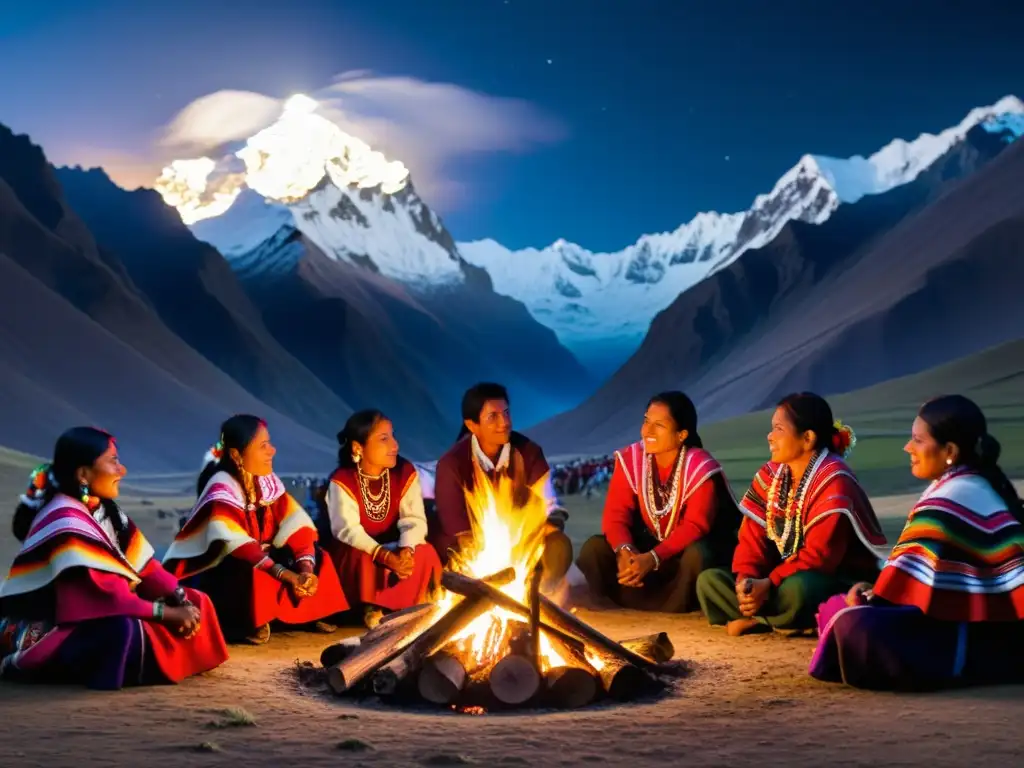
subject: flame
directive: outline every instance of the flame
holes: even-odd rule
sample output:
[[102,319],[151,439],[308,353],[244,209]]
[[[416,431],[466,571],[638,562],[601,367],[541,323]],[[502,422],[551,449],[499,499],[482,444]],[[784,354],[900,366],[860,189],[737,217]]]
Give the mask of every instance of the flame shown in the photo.
[[[523,506],[513,504],[513,483],[508,477],[500,476],[494,484],[478,467],[473,488],[466,495],[474,548],[451,558],[449,568],[475,578],[483,578],[509,567],[515,569],[515,580],[498,588],[505,594],[521,603],[527,603],[529,576],[542,555],[547,517],[547,504],[542,491],[542,482],[531,489]],[[467,644],[470,662],[467,667],[488,664],[500,650],[511,622],[522,621],[521,617],[499,608],[494,608],[476,619],[451,640]],[[541,664],[545,669],[565,663],[542,631],[539,641]],[[450,610],[461,597],[445,591],[438,602],[444,612]]]
[[400,161],[391,161],[362,141],[346,133],[331,121],[317,113],[319,103],[307,96],[298,93],[286,101],[279,119],[247,140],[246,145],[233,155],[244,163],[245,171],[226,188],[209,189],[209,177],[219,163],[207,157],[173,161],[153,184],[167,204],[178,210],[186,224],[219,215],[228,209],[240,192],[243,184],[267,198],[286,203],[298,201],[321,183],[325,175],[338,187],[377,188],[388,194],[396,193],[408,184],[409,172]]

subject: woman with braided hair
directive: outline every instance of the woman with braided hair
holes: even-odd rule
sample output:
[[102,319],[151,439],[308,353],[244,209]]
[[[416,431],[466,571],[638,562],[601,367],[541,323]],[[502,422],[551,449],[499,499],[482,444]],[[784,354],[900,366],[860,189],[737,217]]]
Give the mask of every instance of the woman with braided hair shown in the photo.
[[371,627],[378,623],[385,612],[400,610],[427,601],[435,587],[440,584],[441,564],[436,550],[426,541],[427,523],[419,476],[414,464],[399,455],[399,444],[394,435],[392,423],[381,411],[370,409],[353,414],[339,434],[338,468],[331,476],[326,495],[326,522],[330,531],[324,531],[325,546],[329,547],[350,605],[362,609],[364,622]]
[[159,564],[147,539],[116,505],[120,482],[127,472],[119,460],[116,442],[110,434],[91,427],[75,427],[62,434],[55,445],[53,461],[36,469],[14,515],[13,533],[23,544],[0,588],[0,677],[66,683],[75,682],[99,689],[117,689],[130,685],[177,682],[220,665],[228,656],[216,614],[208,597],[200,592],[184,588]]
[[822,604],[818,618],[820,640],[809,671],[815,678],[871,689],[919,689],[978,683],[1006,683],[1024,681],[1024,656],[1019,652],[1024,642],[1024,504],[999,466],[1000,444],[990,433],[981,409],[965,396],[953,395],[931,399],[921,407],[904,450],[909,454],[911,473],[920,480],[932,481],[910,513],[906,524],[879,577],[872,583],[862,583]]
[[826,597],[859,581],[876,576],[886,541],[872,506],[844,459],[856,441],[851,430],[835,421],[829,404],[817,394],[804,392],[787,396],[776,406],[768,439],[772,459],[760,469],[740,504],[744,517],[730,572],[721,568],[704,571],[698,579],[697,592],[704,613],[712,625],[725,624],[730,635],[776,629],[813,630],[817,607]]
[[348,608],[330,556],[319,548],[314,523],[273,472],[274,448],[265,422],[254,415],[234,415],[222,424],[220,441],[207,456],[207,462],[197,481],[198,501],[164,557],[164,565],[179,577],[192,579],[212,598],[230,640],[262,645],[270,639],[272,622],[329,633],[337,628],[327,620]]

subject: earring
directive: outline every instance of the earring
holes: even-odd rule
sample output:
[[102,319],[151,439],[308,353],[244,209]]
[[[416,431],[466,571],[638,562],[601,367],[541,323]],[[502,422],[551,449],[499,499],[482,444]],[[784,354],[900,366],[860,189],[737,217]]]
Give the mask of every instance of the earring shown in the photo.
[[88,503],[90,496],[90,490],[88,484],[83,482],[80,487],[80,498],[83,504]]
[[353,452],[353,453],[352,457],[354,462],[358,465],[361,461],[361,453],[357,452]]
[[953,462],[952,458],[947,458],[946,460],[946,464],[949,466],[951,466]]

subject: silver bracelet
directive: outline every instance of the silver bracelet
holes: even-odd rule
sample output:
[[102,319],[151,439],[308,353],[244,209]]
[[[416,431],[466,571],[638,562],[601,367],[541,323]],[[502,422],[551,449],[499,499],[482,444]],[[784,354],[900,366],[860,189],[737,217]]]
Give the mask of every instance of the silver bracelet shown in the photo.
[[655,550],[651,549],[650,552],[654,560],[654,565],[653,570],[655,571],[659,570],[661,563],[660,557],[658,555]]

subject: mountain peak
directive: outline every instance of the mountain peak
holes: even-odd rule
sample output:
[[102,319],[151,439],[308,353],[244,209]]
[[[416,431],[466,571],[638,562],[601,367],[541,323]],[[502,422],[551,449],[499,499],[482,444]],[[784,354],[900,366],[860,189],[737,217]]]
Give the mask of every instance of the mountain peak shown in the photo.
[[1010,94],[998,100],[995,104],[985,107],[980,107],[972,110],[961,124],[963,126],[968,123],[965,127],[967,129],[980,122],[988,117],[1006,114],[1020,114],[1024,113],[1024,101],[1015,95]]
[[245,186],[278,203],[296,203],[319,189],[328,181],[340,188],[375,189],[393,195],[409,184],[409,171],[400,161],[390,160],[361,140],[345,132],[333,122],[317,112],[319,104],[310,98],[298,93],[286,102],[277,121],[250,137],[241,149],[218,160],[207,157],[177,159],[165,168],[154,184],[167,204],[178,210],[186,224],[221,215],[228,210]]
[[[1009,95],[990,105],[973,109],[957,124],[937,134],[922,133],[914,140],[895,139],[871,155],[839,158],[818,154],[805,154],[775,182],[770,192],[756,196],[748,210],[734,213],[702,212],[670,232],[641,235],[634,243],[615,253],[595,254],[562,238],[540,252],[528,248],[514,253],[493,242],[459,243],[459,250],[470,262],[491,272],[496,290],[521,300],[597,375],[609,374],[635,350],[654,316],[688,288],[734,261],[747,251],[765,245],[777,236],[787,222],[796,220],[816,224],[826,221],[842,204],[853,203],[868,195],[877,195],[914,180],[979,126],[1010,141],[1024,134],[1024,101]],[[530,269],[524,269],[522,256],[530,255]]]
[[414,189],[408,169],[399,161],[390,160],[319,113],[319,104],[302,94],[289,98],[275,122],[247,139],[244,147],[217,160],[207,157],[178,159],[165,168],[155,185],[163,200],[177,211],[196,237],[212,245],[236,265],[259,273],[262,260],[270,271],[278,261],[267,252],[271,242],[290,243],[289,236],[297,232],[328,256],[394,279],[418,289],[431,290],[464,282],[468,266],[459,256],[455,243],[438,216],[423,202]]
[[898,137],[868,157],[857,155],[843,159],[826,156],[805,156],[802,161],[809,158],[842,203],[852,203],[869,194],[879,194],[914,179],[978,124],[1000,115],[1024,113],[1024,102],[1011,94],[991,105],[972,109],[959,123],[936,134],[922,133],[915,139],[909,141]]

